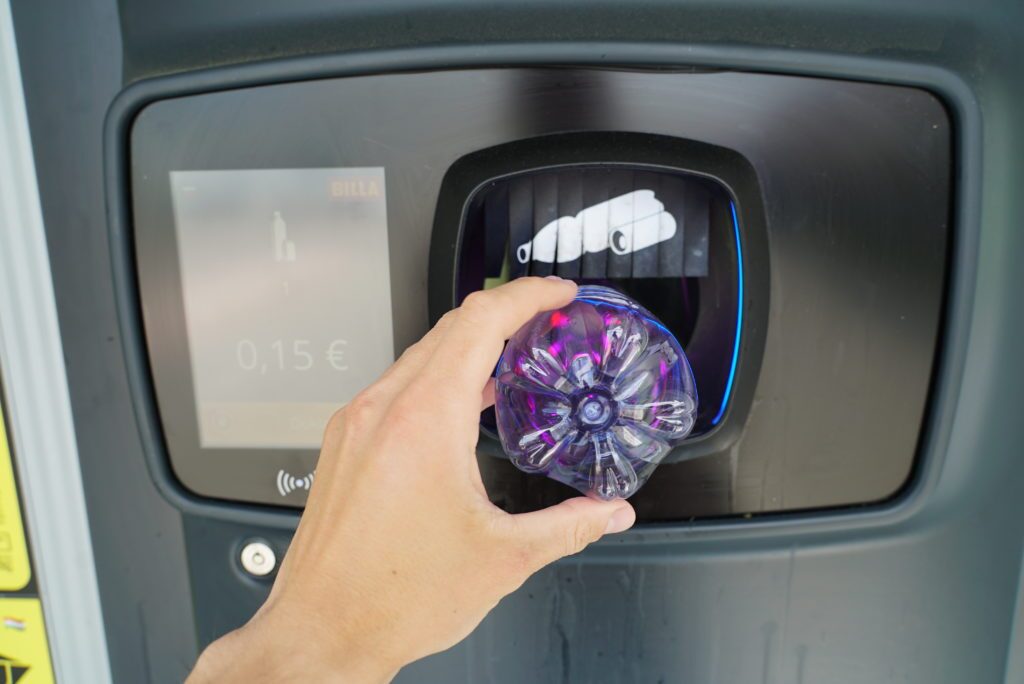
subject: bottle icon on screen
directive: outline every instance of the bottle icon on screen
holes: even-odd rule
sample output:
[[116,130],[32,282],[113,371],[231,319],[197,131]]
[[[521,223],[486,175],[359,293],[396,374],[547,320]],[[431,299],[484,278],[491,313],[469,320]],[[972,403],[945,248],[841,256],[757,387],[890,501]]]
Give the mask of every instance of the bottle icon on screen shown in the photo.
[[273,233],[275,256],[275,261],[280,262],[291,262],[295,261],[295,243],[287,238],[287,224],[283,218],[280,211],[274,211],[273,224]]

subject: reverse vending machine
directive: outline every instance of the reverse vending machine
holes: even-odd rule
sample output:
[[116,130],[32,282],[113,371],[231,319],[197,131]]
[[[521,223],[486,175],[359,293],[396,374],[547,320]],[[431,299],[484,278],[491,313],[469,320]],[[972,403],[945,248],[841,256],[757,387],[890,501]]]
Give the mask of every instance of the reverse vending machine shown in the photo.
[[[527,275],[555,275],[626,294],[656,317],[685,350],[700,397],[690,430],[631,499],[639,517],[634,529],[547,568],[499,605],[463,644],[403,669],[399,682],[794,682],[827,681],[1002,682],[1022,667],[1013,631],[1022,539],[1014,395],[1022,314],[1015,301],[1022,207],[1011,189],[1021,172],[1020,137],[1009,122],[1024,106],[1012,56],[1021,56],[1010,6],[980,8],[969,32],[954,28],[964,12],[951,5],[892,8],[855,2],[844,8],[641,3],[637,6],[467,3],[332,6],[321,2],[165,6],[143,0],[64,2],[59,20],[31,3],[12,8],[85,506],[109,672],[114,681],[181,681],[204,646],[247,620],[267,596],[315,477],[325,421],[469,294]],[[514,468],[501,448],[493,409],[481,413],[477,458],[489,499],[510,513],[536,510],[577,494],[573,488]],[[75,678],[55,655],[57,679]]]

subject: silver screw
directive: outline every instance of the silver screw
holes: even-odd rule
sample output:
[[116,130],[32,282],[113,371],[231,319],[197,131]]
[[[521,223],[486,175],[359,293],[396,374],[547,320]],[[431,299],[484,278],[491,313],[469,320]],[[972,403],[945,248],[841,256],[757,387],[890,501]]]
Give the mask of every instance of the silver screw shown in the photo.
[[260,541],[250,541],[243,547],[240,556],[240,561],[244,570],[253,576],[262,577],[272,573],[276,566],[276,555],[272,549],[267,543]]

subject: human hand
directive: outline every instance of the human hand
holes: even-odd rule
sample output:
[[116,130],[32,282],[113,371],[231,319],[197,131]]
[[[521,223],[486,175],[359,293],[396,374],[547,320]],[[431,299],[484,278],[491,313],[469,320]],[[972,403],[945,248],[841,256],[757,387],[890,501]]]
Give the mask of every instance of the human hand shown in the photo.
[[575,295],[576,285],[559,279],[522,278],[489,291],[476,293],[442,319],[421,341],[409,348],[386,373],[333,417],[328,424],[309,501],[268,600],[247,625],[212,644],[201,657],[190,681],[290,681],[388,682],[403,665],[453,646],[471,632],[499,600],[519,587],[530,575],[556,559],[576,553],[605,534],[631,527],[636,517],[630,503],[575,497],[545,510],[512,516],[489,503],[475,456],[480,411],[495,402],[492,372],[506,340],[536,313],[565,306]]

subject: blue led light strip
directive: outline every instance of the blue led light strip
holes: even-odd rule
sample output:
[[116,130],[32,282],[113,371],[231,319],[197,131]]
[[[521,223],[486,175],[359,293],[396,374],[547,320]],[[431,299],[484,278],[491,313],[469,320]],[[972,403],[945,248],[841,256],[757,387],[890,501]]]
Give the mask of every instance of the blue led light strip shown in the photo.
[[744,299],[744,268],[741,241],[737,215],[734,202],[730,202],[730,208],[733,220],[736,245],[738,278],[737,306],[736,327],[733,349],[733,353],[727,382],[719,410],[712,420],[712,425],[717,425],[723,417],[730,399],[736,372],[738,361],[742,328]]

